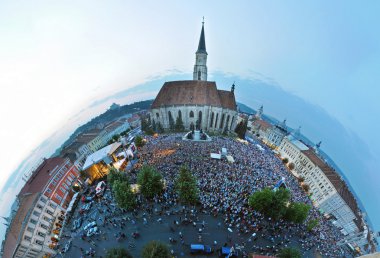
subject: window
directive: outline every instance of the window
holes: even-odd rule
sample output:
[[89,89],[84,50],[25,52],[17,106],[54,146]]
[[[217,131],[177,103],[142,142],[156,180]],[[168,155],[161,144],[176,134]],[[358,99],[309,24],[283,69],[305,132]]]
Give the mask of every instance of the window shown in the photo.
[[42,223],[40,224],[41,228],[42,228],[46,230],[48,229],[48,225],[47,227],[46,225]]
[[58,206],[57,205],[52,203],[48,203],[50,204],[48,205],[54,209]]
[[34,232],[34,228],[28,227],[27,226],[27,231],[33,233]]
[[43,207],[41,206],[43,205],[37,204],[36,207],[41,210],[42,210]]
[[156,117],[159,118],[159,113],[156,113]]
[[194,117],[194,112],[192,111],[191,110],[189,115],[191,118]]
[[65,194],[66,192],[66,190],[62,187],[60,187],[61,192]]
[[41,232],[36,233],[39,235],[37,236],[45,237],[47,235]]
[[41,197],[40,200],[41,202],[46,203],[47,201],[47,199],[43,197]]
[[52,191],[49,187],[46,191],[46,192],[50,194]]
[[62,197],[57,194],[55,194],[55,198],[56,198],[60,201],[62,201]]
[[48,222],[52,221],[48,218],[49,217],[44,216],[43,215],[43,220],[47,221]]
[[46,209],[46,213],[47,213],[52,216],[53,214],[53,212],[48,209]]
[[42,246],[43,244],[43,242],[39,240],[36,240],[35,243]]
[[40,216],[40,212],[34,211],[33,210],[33,215],[37,216],[38,218]]
[[201,71],[198,71],[198,80],[201,80]]
[[31,219],[30,222],[31,223],[35,225],[37,224],[37,221],[33,219]]
[[212,112],[211,116],[210,127],[214,126],[213,125],[214,116],[214,112]]

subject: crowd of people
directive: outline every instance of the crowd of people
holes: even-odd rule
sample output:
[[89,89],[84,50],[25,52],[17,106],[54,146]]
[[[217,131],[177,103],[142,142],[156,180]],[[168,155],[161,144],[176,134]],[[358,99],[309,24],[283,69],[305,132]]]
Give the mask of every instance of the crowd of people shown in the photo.
[[[154,166],[164,177],[166,186],[165,193],[157,200],[165,209],[178,205],[178,197],[174,189],[174,182],[181,166],[185,165],[196,176],[199,193],[199,211],[223,218],[225,227],[238,231],[242,238],[240,245],[259,250],[265,250],[274,254],[280,249],[287,246],[291,241],[298,241],[303,250],[314,250],[325,257],[344,257],[344,250],[335,245],[342,237],[341,233],[313,207],[310,200],[297,181],[290,173],[278,157],[269,149],[264,146],[259,147],[255,144],[248,144],[239,142],[234,139],[226,137],[213,137],[212,142],[181,141],[181,135],[172,134],[155,137],[148,136],[146,145],[139,150],[140,161],[135,167],[136,171],[144,164]],[[291,191],[291,201],[305,203],[311,206],[307,220],[318,219],[319,223],[310,233],[306,229],[306,224],[296,224],[282,220],[275,220],[265,217],[251,208],[248,204],[248,199],[251,194],[266,187],[272,188],[281,178],[285,178],[286,186]],[[235,162],[231,163],[224,159],[210,159],[210,153],[219,153],[222,148],[226,148],[229,155],[233,156]],[[252,236],[269,239],[272,244],[264,247],[256,245]]]

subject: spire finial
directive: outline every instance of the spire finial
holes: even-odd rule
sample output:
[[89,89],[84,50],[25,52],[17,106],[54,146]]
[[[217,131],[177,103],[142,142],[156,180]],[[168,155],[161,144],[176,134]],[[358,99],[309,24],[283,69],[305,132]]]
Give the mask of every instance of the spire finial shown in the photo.
[[204,17],[203,15],[202,27],[204,24]]
[[235,81],[234,81],[231,88],[231,92],[234,93],[235,87]]

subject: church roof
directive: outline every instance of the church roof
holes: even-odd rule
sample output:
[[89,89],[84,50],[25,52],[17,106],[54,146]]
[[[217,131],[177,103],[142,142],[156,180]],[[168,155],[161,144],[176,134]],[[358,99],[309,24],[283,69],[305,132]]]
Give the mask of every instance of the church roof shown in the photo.
[[163,106],[184,105],[205,105],[221,107],[229,109],[236,110],[236,103],[234,93],[227,91],[222,90],[218,90],[215,82],[195,80],[188,80],[186,81],[177,81],[165,82],[153,103],[151,108],[158,108]]
[[202,28],[199,42],[198,46],[197,53],[206,53],[207,55],[206,48],[205,39],[204,30],[204,26],[202,23]]

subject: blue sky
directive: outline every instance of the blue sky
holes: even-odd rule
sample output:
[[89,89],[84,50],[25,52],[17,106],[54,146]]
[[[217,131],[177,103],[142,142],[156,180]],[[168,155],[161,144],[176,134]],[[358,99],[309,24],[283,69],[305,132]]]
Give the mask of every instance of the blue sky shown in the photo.
[[[377,135],[380,125],[377,119],[380,113],[380,89],[377,85],[380,80],[380,34],[378,28],[380,21],[380,2],[376,1],[306,1],[148,1],[141,5],[131,1],[14,1],[2,0],[0,6],[0,95],[4,97],[0,103],[0,116],[2,120],[0,139],[4,146],[1,150],[3,176],[0,180],[0,189],[4,186],[8,177],[37,146],[59,129],[72,122],[70,118],[94,101],[154,78],[177,71],[191,73],[200,31],[202,16],[205,16],[205,28],[209,73],[221,72],[244,78],[264,81],[319,108],[341,124],[343,130],[352,137],[338,143],[343,146],[331,146],[330,156],[339,158],[339,165],[347,170],[354,168],[351,174],[361,175],[364,179],[355,190],[380,201],[380,192],[375,188],[365,189],[365,179],[371,185],[380,179],[378,168],[380,161],[380,139]],[[284,117],[280,99],[265,106],[269,113]],[[359,156],[365,167],[348,166],[343,158],[352,159],[352,155]],[[323,139],[326,149],[340,133],[335,131]],[[253,94],[252,99],[257,103],[264,101]],[[301,124],[296,115],[292,114],[294,123]]]

